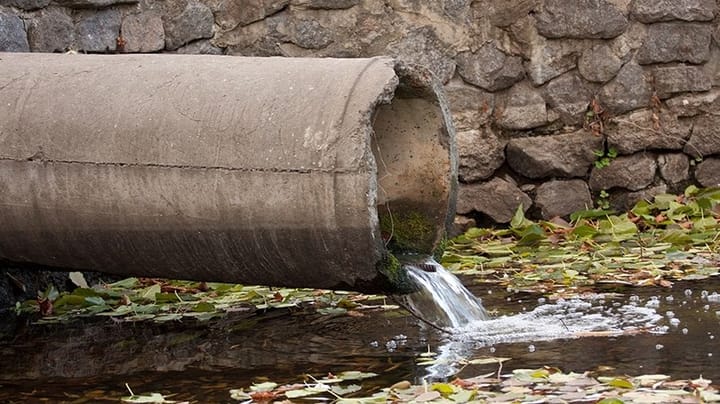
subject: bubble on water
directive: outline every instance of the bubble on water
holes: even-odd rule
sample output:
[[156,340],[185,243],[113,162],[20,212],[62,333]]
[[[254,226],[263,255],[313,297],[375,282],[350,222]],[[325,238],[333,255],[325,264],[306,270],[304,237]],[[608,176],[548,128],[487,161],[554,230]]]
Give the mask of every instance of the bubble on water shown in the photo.
[[668,302],[672,302],[674,301],[674,297],[672,296],[668,296],[664,299]]
[[701,297],[702,299],[706,299],[709,293],[707,292],[709,291],[703,290],[701,292]]
[[715,336],[714,335],[710,335],[710,337],[709,337],[711,340],[715,338]]
[[689,334],[688,333],[688,329],[686,328],[684,328],[680,331],[685,335]]
[[487,292],[487,294],[492,294],[492,292],[493,294],[492,289],[488,289]]
[[655,348],[657,349],[655,350],[660,350],[664,348],[664,345],[660,344],[656,344]]
[[403,334],[400,334],[395,336],[394,335],[393,339],[399,341],[403,340],[407,340],[407,336]]
[[612,306],[614,307],[618,307],[622,306],[622,303],[618,302],[613,302]]
[[677,318],[671,318],[670,320],[670,324],[675,327],[676,327],[680,324],[680,320]]
[[532,353],[533,352],[535,352],[536,348],[535,346],[531,344],[531,345],[528,346],[528,351]]
[[675,313],[672,311],[666,311],[666,318],[667,316],[670,320],[671,319],[675,317]]
[[657,297],[653,296],[646,302],[645,307],[652,308],[658,308],[660,305],[660,301]]
[[708,311],[710,307],[709,305],[704,305],[703,308],[704,311]]
[[541,297],[537,299],[539,305],[540,304],[545,304],[546,302],[546,298],[542,297]]
[[720,303],[720,294],[716,293],[718,292],[713,292],[711,295],[707,296],[707,300],[710,302],[716,303]]
[[640,301],[640,297],[637,295],[632,295],[629,297],[629,301],[632,302],[638,302]]
[[669,327],[667,326],[658,326],[657,328],[656,326],[655,332],[662,334],[667,333],[669,329]]
[[693,293],[691,289],[685,289],[684,292],[685,296],[686,296],[690,297],[692,294]]
[[708,357],[712,357],[713,355],[713,353],[708,353]]
[[715,313],[717,317],[720,317],[720,311],[716,311]]
[[385,343],[388,352],[394,352],[397,348],[397,343],[395,340],[391,340]]
[[493,346],[491,346],[489,350],[491,352],[489,353],[494,353],[496,352],[496,348]]
[[379,345],[378,341],[371,341],[369,345],[374,348],[377,348]]

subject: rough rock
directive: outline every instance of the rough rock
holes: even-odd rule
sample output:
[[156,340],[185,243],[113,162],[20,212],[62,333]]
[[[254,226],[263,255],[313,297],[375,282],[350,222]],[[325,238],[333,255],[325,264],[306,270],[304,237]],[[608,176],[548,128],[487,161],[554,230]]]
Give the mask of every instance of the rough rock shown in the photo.
[[[714,43],[719,45],[715,45],[711,46],[710,52],[710,56],[708,60],[702,67],[705,74],[708,78],[711,84],[716,87],[720,87],[720,39],[714,39]],[[720,23],[717,28],[720,32]]]
[[467,214],[474,211],[487,215],[493,220],[498,223],[506,223],[510,222],[518,206],[522,205],[525,212],[531,205],[533,201],[514,184],[505,180],[496,177],[487,182],[460,186],[458,194],[457,211],[460,214]]
[[535,200],[535,204],[540,210],[541,214],[544,219],[550,219],[554,217],[566,217],[574,212],[592,208],[593,204],[592,198],[587,184],[582,180],[555,180],[544,183],[537,188]]
[[455,237],[464,233],[471,228],[478,226],[475,220],[466,216],[456,215],[453,222],[449,236],[450,237]]
[[676,150],[682,150],[690,134],[691,128],[690,124],[682,124],[677,120],[676,116],[669,111],[665,110],[657,112],[647,109],[643,109],[613,118],[605,128],[605,133],[607,137],[608,146],[614,148],[621,154],[628,154],[651,149]]
[[499,116],[497,120],[499,125],[507,129],[516,130],[530,129],[541,126],[547,123],[547,111],[545,102],[539,91],[534,88],[527,82],[521,82],[515,85],[498,99],[496,106],[496,114]]
[[121,22],[121,15],[119,11],[115,9],[105,9],[101,10],[83,10],[76,13],[77,22],[75,28],[76,45],[77,49],[87,52],[103,52],[116,50],[118,38],[120,34]]
[[334,10],[347,9],[357,5],[360,3],[360,0],[294,0],[290,2],[294,6],[305,7],[311,9],[329,9]]
[[499,140],[495,134],[488,128],[485,127],[480,130],[473,130],[458,132],[456,137],[459,161],[459,177],[461,181],[468,183],[489,178],[504,162],[504,151],[505,143]]
[[538,32],[542,35],[549,38],[614,38],[621,34],[627,27],[628,21],[622,11],[609,1],[603,0],[576,0],[572,1],[562,0],[545,0],[544,5],[535,15]]
[[215,17],[215,21],[218,25],[221,31],[229,31],[239,26],[245,26],[263,19],[281,11],[288,7],[290,0],[249,0],[237,1],[215,0],[207,0],[205,3],[210,7]]
[[584,121],[586,111],[595,91],[594,87],[584,80],[575,72],[569,72],[549,82],[545,87],[545,96],[549,106],[557,112],[564,123],[570,125],[582,125]]
[[197,40],[177,49],[175,53],[184,54],[196,54],[219,55],[223,55],[224,53],[223,49],[215,46],[208,40]]
[[614,188],[620,188],[633,191],[637,191],[647,187],[653,182],[657,168],[657,163],[653,155],[649,153],[639,153],[628,156],[621,156],[612,160],[608,166],[601,168],[594,167],[591,172],[589,183],[590,189],[594,191],[607,190]]
[[26,11],[35,10],[48,6],[52,0],[0,0],[0,6],[6,6],[15,7]]
[[601,90],[599,96],[602,106],[608,109],[612,114],[621,114],[636,109],[648,106],[653,92],[652,87],[645,76],[642,68],[635,63],[629,62],[623,66],[615,78],[606,84]]
[[661,176],[667,183],[672,184],[680,183],[689,180],[689,160],[686,154],[680,153],[672,153],[670,154],[662,154],[657,157],[658,167]]
[[649,23],[662,22],[674,20],[693,21],[709,21],[713,19],[717,9],[717,5],[715,0],[634,0],[630,7],[631,15],[637,20],[644,23]]
[[679,65],[675,66],[659,66],[654,69],[654,82],[657,95],[661,98],[667,98],[675,94],[685,92],[700,92],[710,90],[712,83],[709,78],[702,69],[696,66],[686,65]]
[[530,137],[511,139],[506,148],[506,158],[511,168],[519,174],[529,178],[562,177],[582,177],[586,176],[596,157],[593,151],[603,149],[603,141],[601,137],[595,136],[584,130],[580,130],[572,133],[555,135]]
[[0,8],[0,52],[27,52],[30,50],[27,37],[25,30],[23,21],[17,16]]
[[679,117],[690,117],[705,113],[715,113],[720,112],[720,89],[711,89],[710,91],[700,94],[686,94],[666,100],[665,103],[669,109]]
[[716,187],[720,186],[720,158],[707,158],[696,167],[695,174],[695,178],[702,187]]
[[578,61],[578,68],[580,75],[588,81],[604,83],[612,79],[618,73],[624,63],[607,44],[597,44],[588,49],[583,52]]
[[648,34],[645,42],[636,55],[636,59],[639,64],[644,64],[678,62],[687,62],[695,64],[699,64],[708,60],[710,52],[710,45],[712,30],[712,25],[700,23],[687,23],[671,22],[669,23],[657,23],[648,26]]
[[627,211],[633,208],[639,201],[643,200],[652,201],[655,195],[666,193],[668,189],[667,185],[663,184],[637,191],[628,191],[619,189],[612,191],[609,199],[612,210],[613,209],[620,212]]
[[452,79],[444,88],[444,93],[449,104],[455,126],[458,131],[476,129],[489,122],[494,110],[495,98],[493,94],[477,88],[477,87],[466,84],[461,79]]
[[155,52],[163,49],[165,45],[165,35],[161,15],[153,10],[127,16],[123,19],[121,30],[123,39],[125,42],[123,49],[126,52]]
[[624,33],[611,41],[607,42],[613,53],[625,63],[629,61],[634,56],[636,52],[645,42],[647,36],[648,26],[644,24],[633,21]]
[[528,15],[529,12],[536,8],[541,0],[505,0],[503,1],[489,0],[472,1],[472,5],[476,10],[476,14],[487,18],[492,25],[500,27],[505,27],[514,23],[519,19]]
[[60,5],[73,8],[90,8],[94,9],[103,8],[115,5],[122,4],[134,4],[139,2],[139,0],[54,0],[54,2]]
[[514,84],[524,78],[525,74],[521,58],[517,56],[510,56],[501,51],[492,43],[487,43],[475,52],[463,52],[457,55],[456,59],[458,72],[461,77],[466,81],[488,91],[496,91],[511,87]]
[[692,134],[689,140],[686,144],[683,150],[686,154],[699,158],[713,154],[720,153],[720,120],[720,116],[716,115],[703,115],[696,118],[695,123],[692,130]]
[[554,78],[562,74],[575,68],[582,50],[583,43],[574,41],[554,40],[544,40],[533,46],[533,51],[530,52],[529,59],[525,66],[529,76],[534,85],[541,85]]
[[304,49],[321,49],[333,42],[333,33],[317,21],[310,19],[295,18],[291,19],[285,19],[284,23],[277,26],[277,30],[281,35],[283,40],[290,42]]
[[190,1],[182,12],[178,15],[170,19],[165,21],[165,46],[167,50],[174,50],[194,40],[199,39],[210,38],[213,32],[214,18],[211,10],[205,5],[197,1]]
[[49,7],[32,14],[27,21],[28,29],[28,40],[31,50],[35,52],[47,52],[64,51],[72,47],[75,41],[75,28],[72,18],[67,14],[66,9],[54,7]]
[[442,42],[438,37],[433,28],[429,27],[422,27],[402,36],[402,40],[389,44],[387,50],[389,54],[407,62],[421,65],[427,67],[441,82],[446,83],[451,79],[455,71],[455,63],[453,59],[453,54],[449,45]]

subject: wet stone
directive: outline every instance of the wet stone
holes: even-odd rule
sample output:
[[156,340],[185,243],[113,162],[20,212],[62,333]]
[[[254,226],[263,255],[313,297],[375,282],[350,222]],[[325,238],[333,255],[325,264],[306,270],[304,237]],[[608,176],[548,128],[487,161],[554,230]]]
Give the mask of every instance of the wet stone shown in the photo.
[[605,0],[577,0],[573,1],[559,0],[546,0],[535,16],[537,23],[538,32],[542,35],[549,38],[601,38],[606,39],[616,37],[623,33],[629,22],[623,12],[610,2]]
[[717,5],[715,0],[634,0],[631,4],[630,9],[631,15],[637,20],[644,23],[650,23],[670,21],[674,20],[693,21],[709,21],[713,19],[717,9]]
[[545,102],[539,91],[534,88],[527,82],[521,82],[514,86],[498,99],[497,105],[498,121],[499,125],[506,129],[517,130],[530,129],[541,126],[547,123],[547,111]]
[[580,75],[588,81],[597,82],[606,82],[612,79],[618,73],[624,63],[612,50],[607,44],[599,44],[591,47],[583,52],[578,61],[578,68]]
[[712,158],[707,158],[697,165],[695,172],[695,179],[704,187],[716,187],[720,186],[720,158],[710,157]]
[[677,118],[669,111],[665,110],[657,112],[647,109],[643,109],[613,118],[607,126],[605,130],[608,146],[614,148],[621,154],[629,154],[650,149],[682,150],[691,131],[691,125],[678,122]]
[[28,28],[28,40],[30,48],[33,52],[47,52],[64,51],[74,46],[75,38],[75,29],[73,21],[66,8],[48,7],[30,15],[26,21]]
[[653,155],[649,153],[640,153],[629,156],[621,156],[612,160],[608,166],[601,168],[594,167],[591,172],[589,184],[592,191],[608,190],[614,188],[620,188],[633,191],[637,191],[647,187],[653,182],[657,168],[657,163]]
[[518,207],[521,203],[525,211],[531,206],[532,200],[514,184],[508,181],[496,177],[487,182],[465,185],[461,185],[458,193],[457,212],[460,214],[466,214],[474,212],[478,212],[488,216],[497,223],[509,223]]
[[486,179],[492,175],[504,162],[504,151],[505,143],[499,140],[495,134],[488,128],[485,127],[479,130],[462,131],[457,133],[457,143],[459,162],[459,169],[458,173],[461,181],[470,182]]
[[689,160],[686,154],[680,153],[674,153],[670,154],[662,154],[657,157],[658,167],[661,177],[670,184],[674,184],[683,182],[689,179]]
[[511,168],[517,173],[529,178],[562,177],[582,177],[586,176],[596,157],[592,151],[602,149],[603,141],[601,137],[595,136],[584,130],[567,134],[518,138],[510,140],[506,149],[507,160]]
[[572,213],[581,210],[590,209],[593,204],[589,189],[585,181],[581,180],[555,180],[544,183],[537,188],[535,200],[535,205],[539,208],[544,219],[550,219],[554,217],[567,217]]
[[78,50],[89,52],[104,52],[117,50],[117,40],[120,34],[121,20],[121,16],[119,11],[114,9],[105,9],[103,10],[82,10],[76,14],[77,22],[75,27],[76,35],[76,46]]
[[212,36],[214,20],[212,12],[206,5],[196,1],[190,1],[181,13],[165,22],[165,46],[167,50],[174,50],[196,39],[210,38]]
[[521,58],[517,56],[510,56],[501,51],[492,43],[488,43],[473,53],[469,52],[463,52],[457,55],[456,59],[458,72],[465,81],[488,91],[496,91],[511,87],[514,84],[524,78],[525,74]]
[[633,62],[629,62],[623,66],[616,77],[604,86],[601,90],[599,95],[602,106],[608,109],[612,114],[620,114],[649,105],[653,90],[644,73],[642,68]]
[[669,23],[658,23],[649,25],[646,41],[638,51],[636,59],[639,64],[665,63],[676,62],[687,62],[695,64],[699,64],[709,60],[712,25],[700,23],[683,23],[671,22]]
[[700,92],[710,90],[712,86],[710,79],[701,68],[696,66],[684,65],[676,66],[659,66],[654,69],[654,81],[657,94],[660,98],[667,98],[677,93],[688,92]]
[[694,157],[698,157],[702,158],[712,154],[720,153],[720,127],[720,116],[714,115],[704,115],[696,118],[691,137],[684,147],[683,151],[688,154]]
[[0,8],[0,52],[27,52],[30,50],[23,22],[19,17],[10,12]]
[[122,23],[122,35],[125,42],[124,49],[125,52],[155,52],[163,49],[165,45],[165,36],[162,19],[160,14],[154,11],[144,11],[146,12],[126,16]]

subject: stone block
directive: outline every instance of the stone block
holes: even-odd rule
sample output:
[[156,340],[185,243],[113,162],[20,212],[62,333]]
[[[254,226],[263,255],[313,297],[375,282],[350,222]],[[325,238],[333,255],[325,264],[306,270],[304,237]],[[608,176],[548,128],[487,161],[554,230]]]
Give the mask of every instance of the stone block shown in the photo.
[[596,192],[602,190],[609,190],[615,188],[620,188],[633,191],[637,191],[647,187],[653,182],[657,169],[657,163],[655,157],[649,153],[639,153],[629,156],[620,156],[611,161],[608,166],[601,168],[594,167],[591,172],[589,183],[590,189]]
[[510,222],[517,208],[522,204],[524,212],[531,206],[532,202],[529,196],[520,190],[516,185],[511,182],[496,177],[486,182],[466,185],[462,184],[459,188],[457,206],[457,213],[462,214],[466,214],[474,212],[478,212],[488,216],[494,221],[498,223],[506,223]]
[[658,96],[663,99],[667,98],[677,93],[690,92],[701,92],[710,90],[712,86],[711,80],[700,67],[689,65],[678,65],[676,66],[658,66],[653,70],[655,88]]
[[697,158],[703,158],[708,155],[720,153],[720,116],[716,115],[701,115],[696,118],[693,128],[691,137],[685,145],[683,151],[687,154]]
[[121,22],[121,15],[119,11],[115,9],[104,9],[102,10],[83,10],[76,12],[75,36],[77,49],[86,52],[100,52],[115,51],[117,48],[117,41],[120,34]]
[[519,130],[530,129],[547,124],[547,111],[545,102],[539,91],[526,82],[520,82],[510,89],[498,99],[496,112],[498,124],[504,128],[514,130]]
[[606,127],[605,133],[607,137],[608,146],[614,148],[621,154],[631,154],[636,152],[654,149],[667,150],[682,150],[690,134],[691,125],[687,123],[680,123],[674,114],[667,110],[657,112],[647,109],[643,109],[613,118]]
[[421,65],[429,69],[442,83],[446,83],[451,79],[455,72],[456,64],[453,59],[454,55],[449,44],[444,43],[438,36],[435,31],[431,26],[426,26],[412,31],[402,36],[402,39],[389,44],[387,48],[387,53],[404,61]]
[[539,208],[543,219],[550,219],[554,217],[567,217],[574,212],[581,210],[590,209],[594,206],[588,186],[584,180],[554,180],[542,184],[536,189],[535,205]]
[[667,193],[668,189],[667,185],[662,184],[637,191],[629,191],[618,189],[611,192],[609,200],[611,209],[621,212],[627,211],[633,208],[640,200],[652,201],[655,195]]
[[685,94],[666,100],[665,103],[670,110],[679,117],[689,117],[709,113],[720,113],[720,89],[716,88],[704,93],[694,94]]
[[67,9],[52,6],[30,14],[26,21],[28,28],[28,40],[30,48],[33,52],[49,52],[64,51],[73,47],[75,42],[75,30],[74,23],[69,14]]
[[180,14],[166,20],[164,25],[165,33],[165,48],[168,50],[175,50],[184,45],[195,40],[212,37],[213,32],[214,18],[211,10],[204,4],[194,0],[191,0]]
[[607,39],[616,37],[624,32],[628,24],[625,14],[612,2],[604,0],[576,0],[572,1],[562,0],[545,0],[543,5],[535,15],[538,32],[548,38],[598,38]]
[[570,125],[582,125],[584,121],[586,111],[595,91],[595,87],[581,78],[576,72],[568,72],[549,82],[544,88],[545,96],[549,106],[557,112],[564,123]]
[[699,64],[708,60],[710,52],[710,45],[713,26],[709,24],[697,23],[668,22],[649,25],[645,42],[638,51],[636,59],[639,64],[665,63],[676,62],[687,62],[695,64]]
[[638,21],[645,23],[650,23],[663,22],[675,20],[692,21],[711,21],[714,17],[717,11],[717,4],[715,0],[634,0],[630,6],[631,15]]
[[178,49],[174,52],[181,54],[194,54],[217,55],[221,55],[225,54],[223,49],[213,45],[209,40],[202,39],[190,43]]
[[609,110],[612,114],[620,114],[640,108],[648,106],[653,94],[653,90],[642,68],[634,62],[627,62],[621,69],[615,78],[609,82],[600,90],[599,97],[601,105]]
[[27,11],[35,10],[46,7],[50,4],[51,0],[0,0],[0,6],[8,6],[18,8]]
[[586,44],[582,41],[548,40],[542,40],[536,43],[532,43],[528,59],[525,67],[531,80],[534,85],[541,85],[558,76],[575,68]]
[[720,158],[711,157],[706,159],[697,165],[695,172],[695,178],[702,187],[720,187]]
[[614,78],[621,68],[623,64],[623,60],[618,57],[608,44],[597,44],[585,50],[580,57],[578,61],[578,68],[580,75],[588,81],[604,83]]
[[103,8],[115,5],[122,4],[134,4],[139,2],[139,0],[54,0],[54,2],[62,6],[73,8],[90,8],[94,9]]
[[476,129],[489,122],[494,110],[495,100],[494,94],[482,90],[474,86],[466,84],[461,79],[452,79],[444,88],[445,95],[449,104],[455,126],[458,131]]
[[499,139],[489,128],[485,127],[479,130],[471,130],[458,132],[456,137],[459,162],[459,179],[464,182],[468,183],[489,178],[503,163],[505,159],[504,153],[505,143]]
[[515,83],[523,79],[525,75],[525,71],[522,63],[522,58],[508,55],[501,51],[492,43],[487,43],[475,52],[463,52],[457,55],[456,59],[458,74],[467,82],[473,84],[487,91],[496,91],[511,87]]
[[133,53],[142,52],[154,52],[162,50],[165,45],[165,36],[162,19],[160,13],[152,10],[126,16],[122,22],[122,36],[125,42],[124,47],[124,51]]
[[30,50],[24,24],[21,18],[13,13],[0,7],[0,52],[29,52]]
[[594,151],[603,149],[603,139],[584,130],[580,130],[576,132],[557,135],[540,136],[511,139],[506,148],[506,158],[509,165],[516,173],[526,177],[535,179],[551,177],[585,177],[596,158]]
[[682,153],[671,153],[669,154],[660,154],[657,158],[659,171],[662,178],[669,184],[676,184],[689,180],[689,168],[690,166],[688,156]]

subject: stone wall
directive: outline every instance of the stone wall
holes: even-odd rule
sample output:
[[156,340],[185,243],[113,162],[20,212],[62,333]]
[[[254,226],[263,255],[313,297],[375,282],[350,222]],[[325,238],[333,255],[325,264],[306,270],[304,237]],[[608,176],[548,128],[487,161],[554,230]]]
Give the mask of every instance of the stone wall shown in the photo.
[[691,183],[707,186],[720,185],[720,22],[717,0],[316,0],[0,0],[0,51],[157,52],[202,53],[257,56],[361,57],[387,54],[428,66],[445,84],[458,132],[461,186],[457,212],[482,222],[507,223],[520,203],[535,217],[564,216],[575,210],[598,205],[623,209],[640,199],[662,191],[678,192]]

